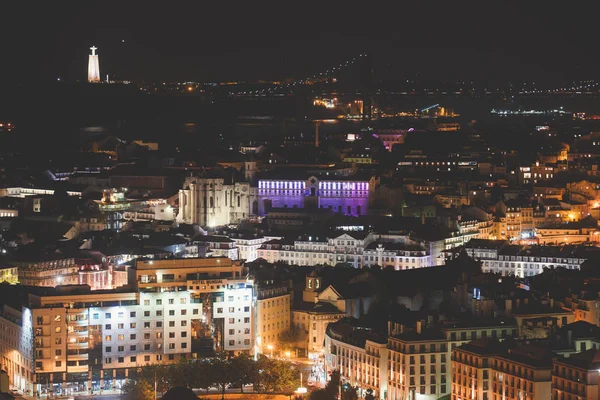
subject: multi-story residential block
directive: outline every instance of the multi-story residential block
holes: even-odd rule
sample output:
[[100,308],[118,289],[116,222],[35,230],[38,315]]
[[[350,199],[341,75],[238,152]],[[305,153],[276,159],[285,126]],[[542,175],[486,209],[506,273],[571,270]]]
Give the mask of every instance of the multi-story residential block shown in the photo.
[[133,267],[128,269],[128,281],[137,290],[146,292],[161,291],[189,291],[193,303],[202,303],[207,324],[215,323],[222,348],[227,351],[236,352],[249,352],[254,349],[253,316],[253,280],[248,278],[241,263],[225,258],[188,258],[184,259],[146,260],[138,260]]
[[292,293],[289,283],[273,284],[263,283],[256,288],[256,302],[254,307],[255,313],[255,323],[256,341],[255,352],[260,353],[269,354],[269,350],[275,350],[278,354],[282,351],[290,351],[293,346],[291,343],[282,343],[280,340],[284,334],[288,333],[290,329],[292,321],[292,314],[291,310],[292,302]]
[[357,324],[358,320],[350,319],[345,319],[328,325],[325,337],[325,364],[328,371],[339,370],[342,382],[347,383],[354,387],[358,387],[358,397],[363,397],[370,388],[376,397],[384,400],[388,391],[388,362],[389,352],[386,339]]
[[[579,270],[580,265],[589,257],[589,252],[577,246],[528,246],[508,245],[502,246],[495,252],[484,252],[475,248],[482,247],[480,242],[474,242],[472,245],[466,244],[467,251],[473,254],[479,254],[483,264],[482,268],[484,272],[501,274],[505,276],[511,275],[521,277],[532,276],[542,273],[544,268],[560,267],[572,270]],[[495,243],[489,243],[492,247],[496,245]]]
[[[12,385],[32,393],[68,394],[75,392],[120,387],[132,371],[148,364],[176,362],[180,359],[192,357],[192,338],[213,338],[215,348],[227,351],[231,354],[252,351],[254,347],[254,304],[253,281],[243,274],[243,267],[227,259],[140,260],[128,269],[132,286],[119,290],[101,290],[91,291],[88,285],[49,287],[29,287],[10,285],[3,294],[15,304],[4,304],[0,322],[4,334],[0,336],[0,358],[10,370]],[[290,320],[289,303],[287,317]]]
[[501,340],[517,335],[517,327],[512,319],[482,319],[469,321],[440,323],[437,327],[425,327],[425,321],[417,321],[415,328],[409,328],[401,324],[390,321],[387,343],[366,330],[359,331],[355,328],[348,328],[348,319],[328,326],[325,341],[325,361],[328,369],[340,368],[342,377],[363,390],[371,389],[375,378],[383,371],[387,371],[387,384],[380,383],[379,397],[393,400],[410,399],[421,399],[434,400],[449,394],[452,386],[451,361],[452,352],[455,348],[471,341],[486,338],[497,338]]
[[524,345],[520,347],[503,345],[495,339],[481,339],[463,345],[454,349],[452,357],[452,400],[464,399],[484,400],[504,399],[549,399],[551,391],[551,381],[552,353],[547,349]]
[[21,308],[17,301],[10,304],[0,304],[0,361],[2,366],[2,370],[6,372],[11,387],[31,393],[32,385],[34,378],[34,345],[32,325],[32,319],[30,310]]
[[525,347],[523,348],[514,348],[505,353],[498,355],[493,358],[492,370],[492,389],[494,398],[516,400],[526,398],[534,400],[550,398],[551,392],[551,382],[552,354],[548,349],[542,348]]
[[551,397],[546,397],[555,400],[588,400],[600,398],[599,384],[600,358],[600,350],[594,349],[590,349],[567,357],[558,357],[553,361],[552,380],[552,392]]
[[448,393],[450,388],[449,369],[448,340],[440,330],[422,328],[422,323],[418,321],[416,330],[399,333],[394,332],[388,337],[389,359],[389,370],[388,399],[418,398],[429,399],[436,399]]
[[493,399],[492,390],[492,380],[493,372],[492,368],[493,360],[493,356],[500,353],[503,349],[497,339],[487,338],[480,339],[467,343],[455,348],[452,355],[452,382],[451,399],[457,399],[461,398],[477,400],[489,400]]

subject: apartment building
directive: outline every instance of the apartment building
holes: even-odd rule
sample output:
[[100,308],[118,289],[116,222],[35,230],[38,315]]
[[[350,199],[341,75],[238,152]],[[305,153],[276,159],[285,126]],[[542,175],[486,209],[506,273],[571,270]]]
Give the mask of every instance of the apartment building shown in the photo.
[[253,280],[248,278],[241,263],[227,258],[214,258],[195,258],[152,260],[137,260],[134,266],[128,269],[128,282],[133,285],[134,289],[143,292],[170,292],[187,291],[193,303],[202,303],[204,312],[205,324],[215,323],[220,344],[224,350],[236,353],[252,351],[254,347],[253,318],[254,313],[252,309],[254,305]]
[[358,388],[358,397],[363,397],[370,388],[378,399],[385,399],[388,391],[388,358],[389,352],[386,338],[379,336],[359,325],[357,320],[347,318],[328,325],[325,337],[325,364],[328,371],[339,370],[342,382]]
[[387,398],[391,400],[409,399],[437,399],[448,393],[450,386],[448,375],[449,369],[448,342],[444,334],[436,329],[422,328],[419,321],[416,330],[404,332],[388,337],[389,359],[389,381]]
[[496,339],[487,338],[476,340],[462,345],[454,349],[452,356],[452,384],[451,399],[456,400],[460,398],[479,400],[489,400],[493,399],[491,382],[493,373],[492,368],[492,357],[503,349],[500,343]]
[[264,283],[256,288],[255,319],[256,344],[255,348],[255,352],[268,354],[269,350],[273,350],[277,353],[290,350],[291,346],[280,342],[280,338],[290,330],[292,319],[291,305],[292,303],[292,294],[290,286],[288,282],[285,283],[275,284]]
[[[529,276],[533,276],[542,273],[545,268],[556,268],[560,267],[572,270],[579,270],[580,266],[589,256],[585,249],[577,246],[531,246],[509,245],[497,247],[497,250],[487,251],[483,251],[467,243],[466,246],[467,252],[475,255],[479,255],[482,262],[482,268],[483,272],[500,274],[504,276],[515,276],[523,278]],[[497,245],[494,243],[490,243],[490,248]]]
[[551,395],[551,382],[552,354],[548,349],[542,348],[525,347],[521,348],[511,348],[508,352],[494,357],[492,363],[493,372],[492,377],[492,384],[493,400],[517,400],[525,398],[535,400],[549,399]]
[[154,260],[138,261],[128,271],[134,289],[92,291],[88,285],[76,285],[53,287],[27,287],[15,285],[7,286],[3,295],[16,304],[3,304],[0,319],[0,357],[10,374],[11,384],[24,391],[66,395],[78,391],[118,388],[133,370],[147,364],[176,362],[182,358],[190,358],[192,351],[192,337],[212,337],[215,349],[222,349],[232,354],[252,351],[254,347],[254,298],[253,281],[242,273],[243,267],[227,259],[182,259],[178,260]]
[[22,309],[17,301],[12,304],[4,304],[0,305],[0,359],[2,370],[7,373],[10,386],[22,390],[27,390],[32,388],[31,383],[34,378],[34,370],[33,333],[31,327],[32,320],[31,313],[28,309]]
[[390,350],[390,377],[388,399],[400,400],[409,398],[433,400],[450,393],[452,380],[451,371],[451,361],[453,349],[464,344],[478,339],[493,338],[504,339],[517,336],[517,327],[514,320],[503,318],[457,321],[442,321],[434,327],[425,327],[425,321],[418,321],[415,328],[410,328],[390,321],[389,326],[388,346]]
[[550,398],[553,400],[588,400],[600,398],[599,386],[600,356],[600,350],[592,349],[576,354],[574,354],[569,357],[558,357],[554,359],[552,373],[552,393]]
[[452,390],[451,399],[496,400],[504,399],[511,400],[525,399],[540,400],[550,398],[551,388],[552,353],[547,349],[528,345],[510,347],[505,343],[501,343],[496,339],[481,339],[463,345],[454,349],[452,357]]

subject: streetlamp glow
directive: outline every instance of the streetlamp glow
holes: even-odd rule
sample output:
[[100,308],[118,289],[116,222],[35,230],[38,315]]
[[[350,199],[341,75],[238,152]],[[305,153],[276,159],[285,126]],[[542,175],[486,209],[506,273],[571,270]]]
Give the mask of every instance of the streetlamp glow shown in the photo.
[[270,355],[272,359],[273,355],[273,347],[270,343],[268,346],[267,344],[267,347],[270,351],[271,354]]

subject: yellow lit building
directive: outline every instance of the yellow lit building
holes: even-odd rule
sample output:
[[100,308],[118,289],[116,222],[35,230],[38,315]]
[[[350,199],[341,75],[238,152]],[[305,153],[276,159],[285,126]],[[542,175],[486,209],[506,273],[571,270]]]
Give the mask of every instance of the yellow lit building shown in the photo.
[[0,266],[0,283],[5,282],[11,284],[17,284],[18,282],[18,268],[14,266],[3,266],[5,267]]
[[290,344],[280,342],[280,338],[289,331],[291,322],[291,308],[292,296],[291,291],[288,285],[278,285],[274,286],[265,286],[257,288],[257,297],[255,309],[256,333],[256,353],[268,354],[272,351],[279,354],[283,351],[289,351]]
[[552,354],[548,349],[529,346],[509,348],[495,339],[481,339],[463,345],[454,349],[452,357],[452,400],[466,399],[479,400],[519,400],[523,399],[540,400],[551,399],[551,382]]
[[590,349],[566,358],[560,357],[554,360],[552,382],[552,397],[547,397],[548,399],[559,400],[591,400],[600,398],[599,387],[600,355],[600,351],[595,349]]

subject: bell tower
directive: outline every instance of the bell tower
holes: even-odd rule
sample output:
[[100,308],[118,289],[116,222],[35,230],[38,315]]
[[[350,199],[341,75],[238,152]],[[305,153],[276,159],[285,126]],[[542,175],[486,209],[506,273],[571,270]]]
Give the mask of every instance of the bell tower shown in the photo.
[[305,287],[303,293],[303,301],[308,302],[315,302],[317,297],[318,293],[322,291],[322,278],[316,269],[306,276],[305,281]]

